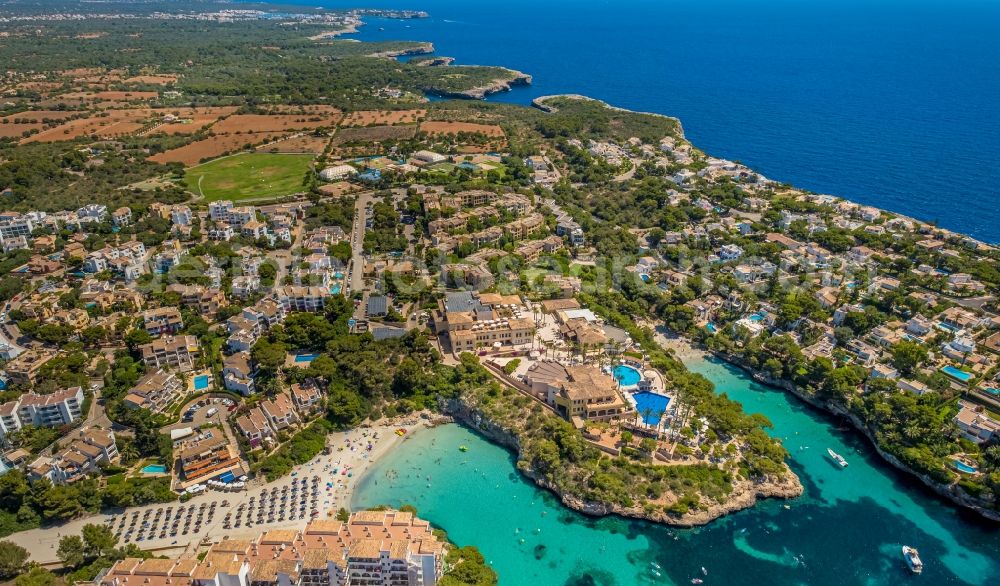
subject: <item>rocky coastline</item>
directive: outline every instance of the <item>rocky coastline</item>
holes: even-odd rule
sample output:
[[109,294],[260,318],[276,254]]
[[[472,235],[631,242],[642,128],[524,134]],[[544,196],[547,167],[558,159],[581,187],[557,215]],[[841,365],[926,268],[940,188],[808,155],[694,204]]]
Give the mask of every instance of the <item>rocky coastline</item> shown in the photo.
[[862,420],[842,406],[828,401],[824,401],[804,392],[790,381],[783,379],[776,379],[763,372],[748,365],[739,356],[721,352],[706,350],[706,353],[735,366],[748,373],[758,382],[790,393],[799,399],[818,409],[830,414],[850,421],[852,426],[868,440],[881,458],[900,471],[919,479],[923,484],[940,496],[964,508],[969,509],[992,521],[1000,522],[1000,511],[989,507],[983,501],[974,498],[959,489],[956,483],[944,484],[936,481],[931,478],[912,469],[893,455],[885,451],[878,445],[873,431]]
[[413,65],[423,67],[429,67],[448,66],[454,62],[454,57],[425,57],[411,60],[410,63]]
[[384,58],[396,58],[402,56],[424,55],[433,53],[435,49],[434,45],[429,42],[420,42],[403,49],[382,51],[373,53],[368,55],[369,57]]
[[779,481],[754,482],[742,481],[734,483],[732,492],[723,503],[715,503],[705,508],[678,516],[669,515],[661,509],[650,512],[639,506],[625,507],[610,503],[588,501],[571,494],[565,494],[547,479],[539,475],[521,460],[521,446],[520,439],[516,432],[493,422],[474,406],[459,399],[452,399],[443,403],[443,409],[454,421],[478,432],[491,441],[511,451],[519,458],[517,466],[519,471],[538,485],[557,496],[564,506],[582,514],[595,517],[615,515],[678,527],[694,527],[704,525],[719,518],[754,506],[759,500],[767,498],[796,498],[805,491],[797,476],[786,466],[786,476]]
[[502,92],[509,91],[515,87],[530,85],[532,82],[532,76],[528,74],[515,70],[503,68],[510,76],[504,79],[495,79],[491,83],[465,90],[455,91],[450,91],[432,87],[424,88],[426,92],[440,97],[482,100],[490,95]]
[[658,113],[650,112],[636,111],[614,106],[602,100],[579,94],[555,94],[553,95],[540,96],[533,99],[531,105],[535,108],[547,113],[555,113],[559,111],[558,107],[552,105],[547,102],[550,100],[560,98],[597,103],[610,110],[632,114],[639,114],[651,116],[669,120],[677,124],[678,136],[684,138],[683,126],[679,118]]

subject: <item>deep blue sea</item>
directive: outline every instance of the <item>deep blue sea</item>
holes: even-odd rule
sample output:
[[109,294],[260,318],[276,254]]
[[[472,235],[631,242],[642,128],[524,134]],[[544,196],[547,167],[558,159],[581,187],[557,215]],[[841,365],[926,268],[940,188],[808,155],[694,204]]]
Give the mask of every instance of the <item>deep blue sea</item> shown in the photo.
[[527,104],[536,96],[557,93],[581,93],[630,109],[679,116],[690,140],[711,154],[745,162],[770,178],[892,210],[994,242],[1000,242],[1000,111],[1000,2],[983,0],[509,0],[502,2],[472,2],[465,0],[318,0],[315,4],[332,7],[383,7],[427,10],[431,19],[403,21],[373,19],[354,37],[363,40],[417,40],[434,42],[438,54],[455,57],[458,64],[502,65],[532,74],[534,85],[489,99]]

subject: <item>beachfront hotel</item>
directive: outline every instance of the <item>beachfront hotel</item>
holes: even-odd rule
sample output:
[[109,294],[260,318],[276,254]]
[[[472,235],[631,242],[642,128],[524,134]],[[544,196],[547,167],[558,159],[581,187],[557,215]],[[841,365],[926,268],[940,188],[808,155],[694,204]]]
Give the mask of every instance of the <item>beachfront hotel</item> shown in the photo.
[[409,512],[390,511],[363,511],[352,514],[346,523],[331,519],[313,521],[302,530],[271,530],[252,540],[224,540],[211,546],[201,562],[192,558],[172,560],[127,558],[116,563],[99,581],[99,586],[435,586],[444,571],[444,555],[446,544],[433,535],[430,524]]
[[453,353],[470,352],[480,348],[512,347],[531,344],[535,331],[534,321],[525,315],[528,310],[524,308],[521,299],[515,295],[483,294],[472,292],[450,292],[438,301],[438,307],[432,314],[435,333],[446,336]]

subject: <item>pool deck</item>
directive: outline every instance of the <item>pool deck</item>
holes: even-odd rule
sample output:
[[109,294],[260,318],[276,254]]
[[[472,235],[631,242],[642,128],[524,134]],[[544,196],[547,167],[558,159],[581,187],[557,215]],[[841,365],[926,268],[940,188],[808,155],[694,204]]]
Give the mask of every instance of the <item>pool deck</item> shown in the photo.
[[[212,373],[209,369],[199,371],[190,373],[188,381],[188,392],[198,392],[198,393],[211,391],[214,387],[214,383]],[[202,376],[208,376],[208,385],[203,388],[196,388],[195,381]]]

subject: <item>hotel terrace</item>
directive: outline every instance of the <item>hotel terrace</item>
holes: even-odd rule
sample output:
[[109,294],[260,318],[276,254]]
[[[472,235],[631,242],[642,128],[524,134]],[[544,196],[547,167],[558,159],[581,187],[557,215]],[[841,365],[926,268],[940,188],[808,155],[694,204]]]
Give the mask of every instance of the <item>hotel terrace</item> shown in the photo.
[[115,563],[99,582],[101,586],[435,586],[444,572],[444,556],[446,544],[435,537],[429,524],[409,513],[394,511],[363,511],[352,514],[346,523],[330,519],[310,522],[303,531],[285,530],[268,531],[254,540],[225,540],[212,546],[201,561],[194,559],[149,559],[127,558]]

